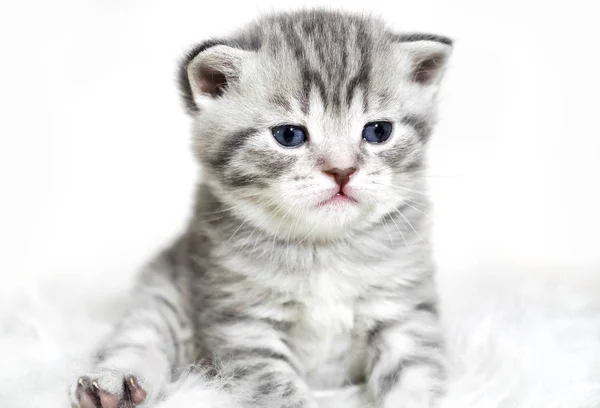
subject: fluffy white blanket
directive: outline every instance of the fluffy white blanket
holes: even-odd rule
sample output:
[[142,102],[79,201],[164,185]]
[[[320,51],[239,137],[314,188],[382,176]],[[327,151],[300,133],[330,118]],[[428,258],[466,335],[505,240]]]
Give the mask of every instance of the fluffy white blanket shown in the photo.
[[[444,407],[493,408],[591,408],[600,406],[600,298],[600,281],[593,270],[556,271],[490,267],[483,266],[470,271],[440,271],[439,283],[452,363],[452,379]],[[76,376],[94,345],[106,334],[123,309],[132,274],[115,276],[67,276],[41,277],[29,281],[17,290],[1,290],[0,311],[0,406],[10,408],[67,408],[66,389]],[[229,408],[236,405],[210,385],[199,386],[196,378],[179,382],[177,396],[163,402],[160,408]],[[323,407],[345,407],[360,406],[354,389],[342,391],[320,392],[319,397]]]

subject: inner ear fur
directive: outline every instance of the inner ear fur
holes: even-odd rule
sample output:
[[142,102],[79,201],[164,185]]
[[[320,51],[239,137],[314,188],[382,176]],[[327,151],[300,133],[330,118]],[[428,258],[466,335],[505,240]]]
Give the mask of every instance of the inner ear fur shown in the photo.
[[181,63],[179,75],[180,88],[186,107],[190,113],[199,111],[201,102],[207,99],[214,99],[223,95],[234,81],[238,78],[243,61],[249,52],[235,47],[225,41],[210,40],[194,48],[186,55]]

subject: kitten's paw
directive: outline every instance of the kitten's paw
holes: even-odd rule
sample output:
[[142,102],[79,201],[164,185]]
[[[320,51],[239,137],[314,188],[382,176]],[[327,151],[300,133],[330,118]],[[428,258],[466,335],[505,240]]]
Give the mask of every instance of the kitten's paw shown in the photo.
[[71,397],[72,407],[77,408],[131,408],[144,402],[147,396],[147,392],[141,384],[137,377],[133,375],[124,375],[116,371],[110,370],[102,370],[101,372],[85,376],[80,377],[71,390]]

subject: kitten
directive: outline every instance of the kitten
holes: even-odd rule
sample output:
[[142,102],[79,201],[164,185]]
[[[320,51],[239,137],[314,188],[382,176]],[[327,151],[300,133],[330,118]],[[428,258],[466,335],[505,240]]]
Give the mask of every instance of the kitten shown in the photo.
[[191,364],[228,383],[228,391],[245,390],[237,395],[243,407],[317,407],[310,390],[364,383],[376,407],[435,407],[444,391],[443,339],[439,323],[426,216],[427,210],[423,172],[426,148],[434,121],[437,91],[451,47],[450,39],[434,35],[393,33],[378,19],[336,12],[306,11],[267,16],[229,38],[208,41],[193,49],[181,63],[180,84],[185,104],[193,120],[193,149],[205,175],[198,189],[194,215],[186,232],[143,270],[134,293],[136,302],[97,353],[94,367],[74,384],[70,397],[75,408],[113,408],[155,402],[164,395],[165,386],[176,378],[179,369]]

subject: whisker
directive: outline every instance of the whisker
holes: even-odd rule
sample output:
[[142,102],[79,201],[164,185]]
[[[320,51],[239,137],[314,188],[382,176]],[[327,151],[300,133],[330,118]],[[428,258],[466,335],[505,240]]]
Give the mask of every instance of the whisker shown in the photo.
[[289,214],[292,208],[296,207],[294,206],[290,206],[284,215],[281,219],[275,232],[273,235],[272,240],[271,256],[271,260],[272,260],[274,256],[274,252],[275,242],[277,238],[277,234],[282,223],[287,217]]
[[395,210],[403,219],[409,226],[413,231],[421,240],[423,243],[427,245],[427,243],[422,237],[416,230],[412,224],[408,219],[399,209],[395,209]]
[[[242,244],[238,250],[237,252],[238,254],[240,250],[245,247],[248,241],[254,234],[258,228],[262,225],[265,220],[268,220],[277,209],[279,207],[277,207],[268,214],[267,215],[263,220],[262,220],[258,223]],[[259,238],[262,236],[262,231],[261,233],[255,242],[253,248],[255,248]],[[263,208],[273,202],[275,201],[273,200],[269,200],[263,207]]]
[[246,222],[248,220],[243,220],[245,221],[241,222],[237,229],[235,230],[231,236],[227,239],[226,243],[227,245],[230,241],[235,235],[242,227]]
[[[383,222],[385,229],[388,234],[390,241],[390,245],[391,243],[392,247],[395,247],[395,244],[390,232],[389,232],[387,224],[385,220],[385,217],[382,217],[381,220]],[[375,202],[374,198],[370,197],[371,202]]]
[[[407,202],[403,201],[403,203],[402,204],[407,206],[417,211],[426,217],[428,217],[428,218],[432,215],[428,214],[427,214],[419,209],[413,206]],[[420,204],[423,205],[425,204]],[[418,202],[417,204],[419,204]]]
[[421,194],[426,194],[429,192],[425,190],[419,190],[412,188],[410,188],[403,186],[378,182],[373,181],[371,184],[383,186],[389,188],[407,191],[409,192],[413,192]]
[[318,226],[318,223],[315,223],[314,227],[308,232],[308,234],[297,243],[296,246],[297,247],[313,233],[311,232],[314,232]]

